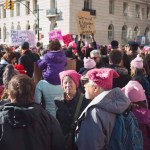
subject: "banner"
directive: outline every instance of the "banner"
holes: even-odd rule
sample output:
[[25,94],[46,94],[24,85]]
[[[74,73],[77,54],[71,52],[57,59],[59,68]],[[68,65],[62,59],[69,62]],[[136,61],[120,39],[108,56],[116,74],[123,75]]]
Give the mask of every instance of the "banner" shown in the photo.
[[59,39],[57,40],[62,40],[62,34],[61,30],[54,30],[50,32],[49,33],[49,38],[50,42],[52,40]]
[[77,21],[77,27],[79,34],[88,34],[95,33],[96,32],[95,25],[95,20],[94,16],[92,16],[91,17],[90,12],[80,11],[77,13],[77,19],[76,17]]
[[19,46],[23,44],[24,42],[28,42],[30,47],[35,47],[35,36],[34,31],[24,30],[12,30],[11,33],[11,45],[14,46]]
[[72,42],[72,39],[70,34],[69,34],[62,36],[62,38],[65,45],[66,43],[67,47],[69,43]]

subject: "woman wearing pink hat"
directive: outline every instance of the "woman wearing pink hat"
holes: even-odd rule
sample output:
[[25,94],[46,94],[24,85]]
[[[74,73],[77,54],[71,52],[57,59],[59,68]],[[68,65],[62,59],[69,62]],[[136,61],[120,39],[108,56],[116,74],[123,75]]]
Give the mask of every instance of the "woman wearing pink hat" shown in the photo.
[[[57,97],[55,100],[56,108],[56,117],[58,120],[61,126],[63,133],[67,140],[69,134],[71,133],[74,122],[87,105],[88,105],[89,101],[83,98],[83,96],[79,90],[78,87],[79,87],[79,83],[81,76],[82,75],[78,74],[75,70],[68,70],[61,72],[59,75],[61,80],[61,84],[64,90],[64,96],[62,97]],[[70,150],[68,146],[66,150]],[[82,103],[79,103],[80,102]]]
[[138,81],[142,86],[144,88],[146,96],[148,103],[148,108],[150,108],[150,84],[147,79],[146,76],[145,70],[143,66],[143,58],[138,55],[137,56],[137,57],[131,61],[130,65],[131,69],[131,72],[132,80]]
[[135,81],[129,81],[129,82],[122,90],[125,94],[130,100],[132,104],[131,107],[134,114],[137,117],[140,129],[142,130],[144,145],[144,150],[148,150],[150,147],[150,136],[149,138],[150,132],[150,110],[148,110],[147,102],[147,98],[146,97],[145,92],[142,86],[139,82]]

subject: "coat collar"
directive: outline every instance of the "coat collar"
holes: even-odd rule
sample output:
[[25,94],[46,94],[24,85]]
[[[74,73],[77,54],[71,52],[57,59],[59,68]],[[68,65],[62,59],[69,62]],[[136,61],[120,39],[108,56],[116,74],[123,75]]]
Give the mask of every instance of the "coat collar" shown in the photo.
[[99,103],[111,90],[107,91],[104,91],[92,100],[89,104],[84,110],[81,114],[79,118],[79,119],[82,118],[83,114],[84,115],[86,116],[88,109],[93,106]]

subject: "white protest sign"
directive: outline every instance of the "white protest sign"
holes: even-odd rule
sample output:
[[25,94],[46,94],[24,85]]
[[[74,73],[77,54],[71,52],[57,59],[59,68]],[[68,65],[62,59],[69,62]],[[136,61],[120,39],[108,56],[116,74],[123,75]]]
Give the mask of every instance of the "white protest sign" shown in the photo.
[[35,45],[35,36],[34,31],[24,30],[12,30],[11,33],[11,44],[14,46],[19,46],[23,44],[24,42],[28,42],[30,46],[30,47],[34,47]]
[[141,44],[143,44],[144,45],[146,41],[146,37],[144,36],[142,36]]

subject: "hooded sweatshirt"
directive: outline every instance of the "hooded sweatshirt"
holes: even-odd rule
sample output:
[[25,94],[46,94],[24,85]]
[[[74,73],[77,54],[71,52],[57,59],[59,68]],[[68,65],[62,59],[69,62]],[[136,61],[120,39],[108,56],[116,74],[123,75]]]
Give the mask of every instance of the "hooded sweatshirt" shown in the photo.
[[[92,101],[85,109],[82,113],[79,118],[79,120],[82,120],[79,132],[77,136],[77,144],[78,150],[103,150],[104,148],[109,142],[111,135],[116,119],[116,115],[119,114],[123,113],[129,106],[130,102],[128,98],[123,93],[120,88],[116,88],[109,91],[105,91],[100,94],[92,100]],[[78,126],[77,129],[75,130],[78,130]]]
[[31,104],[27,106],[23,106],[11,103],[12,104],[7,104],[1,108],[0,115],[0,150],[49,150],[56,149],[60,150],[64,149],[62,131],[61,133],[60,127],[57,121],[44,110],[40,105],[36,104]]

